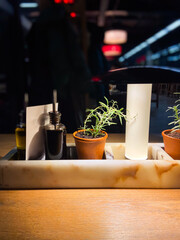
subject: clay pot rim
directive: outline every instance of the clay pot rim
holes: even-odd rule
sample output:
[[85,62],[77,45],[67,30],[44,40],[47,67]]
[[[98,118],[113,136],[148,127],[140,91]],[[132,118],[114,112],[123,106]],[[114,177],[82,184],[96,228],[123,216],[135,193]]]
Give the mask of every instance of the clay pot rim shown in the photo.
[[[180,142],[180,139],[172,137],[173,136],[169,136],[166,134],[165,133],[173,131],[173,129],[167,129],[163,131],[162,130],[162,135],[163,137],[167,137],[171,139],[175,139],[175,140]],[[175,131],[180,132],[180,129],[178,129]]]
[[82,138],[75,135],[79,132],[85,131],[83,129],[81,130],[75,131],[73,134],[73,136],[74,138],[82,141],[93,142],[102,140],[104,137],[106,139],[108,136],[107,132],[103,131],[100,131],[105,134],[105,135],[101,137],[88,139],[89,138]]

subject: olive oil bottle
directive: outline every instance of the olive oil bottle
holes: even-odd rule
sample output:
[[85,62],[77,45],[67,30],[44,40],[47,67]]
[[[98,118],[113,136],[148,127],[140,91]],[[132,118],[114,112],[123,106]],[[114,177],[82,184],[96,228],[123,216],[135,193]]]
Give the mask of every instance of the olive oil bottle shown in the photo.
[[25,160],[25,156],[26,142],[26,125],[24,119],[23,121],[24,117],[21,117],[25,114],[22,112],[20,114],[20,119],[21,119],[15,130],[16,141],[17,151],[17,159],[20,160]]
[[25,160],[26,142],[26,108],[28,105],[28,96],[27,92],[24,96],[24,108],[19,114],[19,122],[16,127],[15,132],[16,141],[17,153],[17,159],[20,160]]

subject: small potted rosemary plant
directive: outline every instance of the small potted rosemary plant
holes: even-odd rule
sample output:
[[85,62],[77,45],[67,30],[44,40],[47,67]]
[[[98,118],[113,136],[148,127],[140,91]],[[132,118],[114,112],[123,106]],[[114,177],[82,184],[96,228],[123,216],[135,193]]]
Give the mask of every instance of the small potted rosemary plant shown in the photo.
[[107,127],[112,125],[117,124],[115,120],[115,119],[119,118],[120,123],[122,124],[122,119],[126,119],[126,115],[123,112],[123,108],[119,109],[119,108],[116,101],[112,100],[110,102],[106,97],[105,99],[105,103],[101,102],[99,102],[99,106],[98,106],[94,109],[89,109],[87,110],[88,114],[84,122],[84,126],[79,130],[73,133],[73,138],[74,136],[78,157],[80,159],[102,159],[106,140],[108,136],[108,135],[105,130],[106,128]]
[[[162,133],[164,144],[165,150],[172,158],[180,160],[180,99],[178,99],[175,103],[177,104],[171,107],[168,107],[167,111],[173,111],[173,115],[172,115],[168,117],[173,118],[173,121],[169,123],[169,125],[173,125],[173,127],[172,129],[164,130]],[[180,94],[179,92],[178,94]]]

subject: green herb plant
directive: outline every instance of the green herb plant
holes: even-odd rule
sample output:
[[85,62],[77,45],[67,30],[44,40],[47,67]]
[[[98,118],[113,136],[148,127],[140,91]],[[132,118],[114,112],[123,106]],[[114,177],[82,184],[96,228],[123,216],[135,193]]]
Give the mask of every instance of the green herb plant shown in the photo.
[[[167,111],[171,110],[173,111],[173,115],[168,117],[173,118],[173,121],[168,124],[169,125],[173,125],[173,129],[172,127],[173,131],[174,131],[178,129],[180,129],[180,103],[178,104],[177,104],[171,107],[168,107]],[[180,102],[180,99],[179,99],[174,103],[176,103]],[[180,94],[180,93],[174,93],[176,94]]]
[[104,135],[104,134],[101,132],[105,130],[105,127],[117,124],[117,123],[113,121],[117,118],[119,118],[120,123],[122,124],[122,119],[125,119],[126,121],[126,116],[123,112],[123,108],[119,109],[117,102],[118,101],[111,100],[110,102],[105,96],[105,100],[106,102],[107,103],[99,102],[99,106],[94,109],[87,109],[86,111],[89,113],[86,118],[84,122],[84,126],[80,128],[83,129],[85,135],[90,135],[94,138]]

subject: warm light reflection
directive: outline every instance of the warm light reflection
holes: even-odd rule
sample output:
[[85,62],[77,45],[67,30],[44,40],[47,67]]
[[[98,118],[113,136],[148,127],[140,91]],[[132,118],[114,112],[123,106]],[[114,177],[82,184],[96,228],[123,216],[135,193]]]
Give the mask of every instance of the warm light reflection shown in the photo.
[[127,32],[124,30],[109,30],[105,32],[104,41],[105,44],[122,44],[127,42]]

